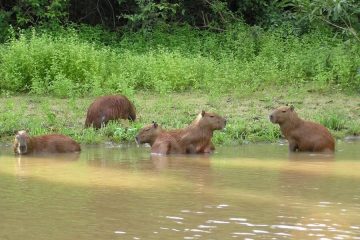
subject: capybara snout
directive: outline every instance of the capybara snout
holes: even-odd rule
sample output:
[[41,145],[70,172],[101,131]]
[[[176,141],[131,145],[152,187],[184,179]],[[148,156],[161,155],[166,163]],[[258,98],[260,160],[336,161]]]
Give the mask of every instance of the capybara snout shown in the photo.
[[156,138],[162,131],[161,127],[155,122],[151,123],[153,124],[148,125],[141,129],[137,135],[135,136],[135,140],[137,144],[149,143],[151,146],[153,142],[154,142]]
[[274,117],[271,113],[269,116],[269,120],[273,123],[274,123]]
[[23,154],[27,152],[27,139],[29,138],[26,132],[24,131],[18,131],[15,136],[14,143],[14,150],[16,154]]
[[202,118],[199,119],[197,123],[200,125],[209,127],[212,130],[221,130],[225,128],[227,121],[225,118],[215,113],[208,112],[202,111],[201,114]]

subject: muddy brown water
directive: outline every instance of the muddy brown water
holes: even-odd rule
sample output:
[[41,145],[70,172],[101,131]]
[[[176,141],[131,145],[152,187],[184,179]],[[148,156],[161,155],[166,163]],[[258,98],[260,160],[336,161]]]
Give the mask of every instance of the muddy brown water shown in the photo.
[[148,147],[125,147],[108,145],[96,146],[84,146],[81,154],[17,157],[12,154],[10,147],[0,147],[0,240],[33,240],[134,239],[348,239],[360,239],[360,142],[338,143],[335,155],[289,154],[285,145],[269,144],[259,144],[229,147],[219,147],[216,153],[210,156],[176,156],[168,157],[150,156]]

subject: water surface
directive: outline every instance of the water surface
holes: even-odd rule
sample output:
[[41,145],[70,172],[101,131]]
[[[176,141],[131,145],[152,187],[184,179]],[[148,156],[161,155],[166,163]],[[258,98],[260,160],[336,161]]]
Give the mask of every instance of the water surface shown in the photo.
[[108,239],[324,239],[360,239],[360,142],[339,143],[335,155],[305,154],[289,154],[285,145],[268,144],[250,145],[218,148],[217,152],[210,156],[177,156],[167,157],[151,156],[148,148],[126,147],[107,145],[88,147],[84,146],[81,154],[75,154],[23,157],[17,157],[12,154],[10,147],[0,147],[0,239],[10,240],[55,239],[63,240]]

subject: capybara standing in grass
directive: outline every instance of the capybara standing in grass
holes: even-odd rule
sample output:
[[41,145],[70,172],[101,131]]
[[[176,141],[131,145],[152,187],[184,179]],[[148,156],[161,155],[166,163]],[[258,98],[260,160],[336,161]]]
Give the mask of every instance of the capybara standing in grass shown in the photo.
[[18,131],[15,137],[13,148],[15,154],[23,155],[37,153],[64,153],[77,152],[81,151],[80,145],[75,141],[69,137],[64,135],[58,134],[53,134],[31,137],[26,133],[28,132],[21,130],[23,131]]
[[294,106],[284,106],[278,108],[271,113],[269,117],[271,122],[275,124],[279,124],[282,133],[289,143],[289,151],[293,152],[298,151],[318,152],[329,151],[334,151],[335,145],[335,141],[328,129],[321,125],[317,123],[309,121],[306,121],[298,117],[297,113],[294,110]]
[[134,105],[125,96],[119,95],[113,95],[111,96],[103,96],[98,98],[92,103],[88,109],[85,123],[85,127],[89,127],[93,126],[95,128],[100,128],[104,125],[111,120],[124,119],[128,119],[132,121],[136,120],[136,113]]

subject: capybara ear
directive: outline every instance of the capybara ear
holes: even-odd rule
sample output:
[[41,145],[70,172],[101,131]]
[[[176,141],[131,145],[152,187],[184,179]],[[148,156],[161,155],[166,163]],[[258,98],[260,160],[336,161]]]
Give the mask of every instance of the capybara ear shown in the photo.
[[292,111],[294,110],[294,106],[292,104],[290,107],[291,112]]
[[289,104],[287,102],[285,106],[289,106]]
[[152,122],[155,129],[156,127],[157,129],[158,125],[155,121]]
[[205,115],[205,111],[203,109],[201,113],[202,117],[206,116]]

